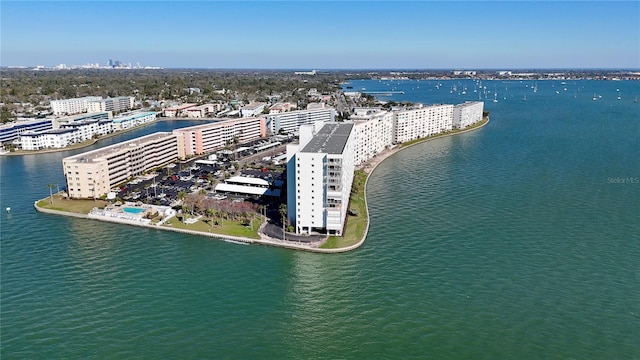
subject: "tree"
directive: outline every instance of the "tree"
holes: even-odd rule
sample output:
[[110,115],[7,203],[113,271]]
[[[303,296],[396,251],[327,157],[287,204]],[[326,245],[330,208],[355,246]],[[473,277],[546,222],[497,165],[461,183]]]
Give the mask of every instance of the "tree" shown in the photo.
[[282,220],[283,240],[285,240],[285,228],[287,213],[287,204],[284,203],[280,204],[280,205],[278,210]]
[[16,120],[16,118],[9,109],[5,106],[4,106],[0,108],[0,123],[4,123],[11,122]]
[[53,188],[57,185],[53,184],[48,184],[47,187],[49,188],[50,192],[50,203],[53,204],[53,190],[52,192]]

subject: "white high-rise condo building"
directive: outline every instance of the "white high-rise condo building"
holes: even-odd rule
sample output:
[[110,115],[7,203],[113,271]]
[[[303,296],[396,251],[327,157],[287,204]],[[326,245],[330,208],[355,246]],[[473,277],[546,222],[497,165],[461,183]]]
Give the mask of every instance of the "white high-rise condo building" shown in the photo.
[[467,102],[460,104],[454,106],[453,113],[453,128],[463,129],[481,120],[482,120],[484,102],[477,101],[475,102]]
[[393,135],[394,113],[382,110],[378,108],[357,108],[349,119],[354,122],[355,140],[355,165],[359,165],[373,157],[382,151],[393,143]]
[[394,112],[394,137],[393,142],[396,144],[430,136],[436,134],[452,130],[453,112],[453,105],[434,105],[426,106],[420,105],[420,108],[406,110],[402,110]]
[[304,124],[314,124],[316,121],[331,122],[335,120],[335,110],[332,108],[320,108],[316,109],[292,111],[266,115],[267,127],[271,134],[278,134],[281,130],[288,133],[292,133],[297,132],[300,126]]
[[352,123],[329,123],[317,122],[312,125],[303,125],[300,129],[300,143],[287,145],[287,200],[288,218],[294,225],[297,234],[309,234],[316,231],[330,234],[341,235],[345,224],[354,172],[354,162],[355,136]]

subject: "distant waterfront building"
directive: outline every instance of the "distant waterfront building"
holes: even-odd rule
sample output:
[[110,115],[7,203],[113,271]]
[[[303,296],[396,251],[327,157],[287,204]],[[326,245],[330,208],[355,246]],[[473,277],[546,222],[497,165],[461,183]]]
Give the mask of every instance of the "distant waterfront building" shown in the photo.
[[198,106],[192,107],[186,109],[188,117],[195,118],[202,118],[206,117],[211,114],[214,114],[221,110],[222,106],[221,104],[206,104]]
[[134,176],[140,175],[149,170],[177,160],[177,140],[174,134],[163,132],[153,134],[65,158],[62,160],[67,186],[67,193],[70,198],[84,199],[99,197],[108,193],[112,187]]
[[289,133],[297,132],[299,127],[304,124],[312,124],[318,121],[327,122],[331,122],[335,120],[335,109],[331,108],[318,108],[320,109],[306,110],[301,110],[265,115],[267,123],[267,127],[271,134],[276,134],[282,131]]
[[466,102],[462,104],[455,105],[453,109],[453,122],[452,127],[458,129],[463,129],[481,120],[482,120],[484,102],[478,101],[473,102]]
[[113,120],[114,130],[122,130],[152,122],[156,120],[156,112],[135,112],[131,113],[123,114],[114,118]]
[[63,148],[73,143],[77,142],[77,129],[65,128],[63,129],[55,129],[38,132],[26,132],[21,134],[20,139],[21,146],[23,150],[38,150],[50,148]]
[[98,96],[86,96],[88,97],[66,99],[60,100],[52,100],[50,104],[54,115],[70,115],[82,113],[87,112],[89,102],[102,100],[102,97]]
[[263,111],[266,105],[266,103],[258,102],[252,102],[247,105],[243,107],[240,109],[241,117],[254,117],[260,115]]
[[28,131],[38,132],[39,131],[44,131],[53,129],[53,124],[52,119],[40,119],[38,120],[30,120],[22,121],[20,120],[6,124],[0,125],[0,144],[5,145],[19,139],[21,134]]
[[316,231],[330,234],[341,235],[345,224],[354,172],[355,137],[352,123],[326,123],[319,121],[312,125],[305,125],[300,128],[300,144],[287,144],[287,188],[288,218],[294,225],[296,234],[309,234]]
[[401,110],[394,112],[394,137],[393,142],[396,144],[430,136],[452,130],[453,118],[453,105],[434,105],[426,106],[420,105],[420,107],[415,109]]
[[259,139],[266,136],[265,117],[229,119],[216,122],[173,130],[173,133],[177,135],[179,147],[179,158],[185,158],[191,156],[204,154],[218,150],[236,143],[243,143]]
[[393,135],[394,113],[377,108],[356,108],[350,119],[354,123],[355,139],[355,148],[354,157],[355,166],[363,163],[393,144]]
[[278,102],[269,107],[269,113],[270,115],[275,114],[291,111],[297,108],[297,105],[289,102]]
[[135,101],[135,97],[125,96],[120,97],[101,99],[87,102],[87,112],[91,113],[96,112],[112,111],[113,112],[120,112],[128,110],[133,109]]
[[91,139],[96,135],[102,135],[110,133],[114,130],[110,112],[103,112],[99,113],[78,115],[54,120],[52,129],[36,131],[28,131],[21,134],[20,139],[21,148],[24,150],[38,150],[52,148],[63,148],[69,145]]
[[166,108],[163,111],[163,116],[168,117],[177,117],[186,116],[187,114],[187,109],[197,106],[193,103],[187,103],[178,106]]

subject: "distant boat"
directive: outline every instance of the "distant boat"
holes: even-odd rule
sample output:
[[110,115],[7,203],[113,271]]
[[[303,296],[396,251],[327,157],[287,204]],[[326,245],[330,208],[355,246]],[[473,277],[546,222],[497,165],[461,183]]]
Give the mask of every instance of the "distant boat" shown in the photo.
[[525,94],[522,100],[525,101],[527,101],[526,94]]
[[595,93],[594,94],[593,99],[591,100],[596,101],[597,99],[597,97]]
[[638,102],[638,98],[637,95],[634,99],[634,102],[637,103]]
[[621,96],[620,93],[618,93],[617,100],[621,100]]
[[493,102],[496,103],[498,102],[497,97],[497,93],[494,93],[494,98]]

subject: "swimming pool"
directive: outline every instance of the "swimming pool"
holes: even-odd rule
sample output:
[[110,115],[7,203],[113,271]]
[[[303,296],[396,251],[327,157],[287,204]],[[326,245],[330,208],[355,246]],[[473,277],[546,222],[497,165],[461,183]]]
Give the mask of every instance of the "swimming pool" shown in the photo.
[[124,207],[123,210],[124,212],[134,214],[140,214],[144,212],[145,210],[146,209],[138,208]]

